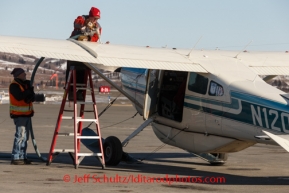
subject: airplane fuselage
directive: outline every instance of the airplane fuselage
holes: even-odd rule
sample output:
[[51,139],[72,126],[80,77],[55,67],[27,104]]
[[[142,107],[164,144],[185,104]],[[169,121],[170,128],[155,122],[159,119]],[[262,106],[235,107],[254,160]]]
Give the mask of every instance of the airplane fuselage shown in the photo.
[[[122,77],[123,89],[140,102],[145,105],[146,98],[152,98],[156,96],[151,112],[147,112],[142,109],[137,108],[140,114],[152,114],[155,118],[152,124],[153,129],[157,137],[163,142],[186,150],[192,152],[235,152],[246,148],[256,143],[272,144],[276,144],[274,141],[264,137],[263,129],[278,134],[289,134],[289,112],[288,99],[280,95],[285,93],[273,87],[265,82],[258,76],[251,76],[251,79],[245,76],[234,77],[234,74],[229,75],[220,73],[216,76],[215,74],[199,74],[192,72],[168,71],[151,71],[144,69],[122,68]],[[147,90],[153,87],[157,87],[155,95],[147,94]],[[151,73],[150,79],[147,77]]]

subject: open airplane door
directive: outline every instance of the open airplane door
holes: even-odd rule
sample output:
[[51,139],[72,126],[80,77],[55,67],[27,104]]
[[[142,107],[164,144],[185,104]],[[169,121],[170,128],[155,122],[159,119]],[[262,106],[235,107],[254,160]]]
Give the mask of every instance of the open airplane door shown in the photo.
[[149,117],[157,112],[157,107],[158,97],[160,82],[160,70],[157,70],[151,69],[148,71],[147,80],[146,89],[144,101],[144,109],[143,116],[146,121]]

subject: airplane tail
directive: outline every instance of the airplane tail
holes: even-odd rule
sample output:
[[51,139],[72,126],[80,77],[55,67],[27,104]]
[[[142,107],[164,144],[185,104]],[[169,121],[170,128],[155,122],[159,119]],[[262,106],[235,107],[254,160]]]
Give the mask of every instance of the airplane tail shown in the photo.
[[289,152],[289,135],[276,135],[267,131],[262,130],[262,132],[263,132],[278,144],[282,147],[288,152]]

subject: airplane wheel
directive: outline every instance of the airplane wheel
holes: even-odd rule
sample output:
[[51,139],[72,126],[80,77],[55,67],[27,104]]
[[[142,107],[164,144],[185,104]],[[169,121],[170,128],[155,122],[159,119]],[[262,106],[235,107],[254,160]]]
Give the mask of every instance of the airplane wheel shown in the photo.
[[210,153],[213,155],[216,157],[218,157],[216,158],[219,160],[215,161],[209,163],[214,166],[220,165],[224,165],[226,162],[228,158],[228,154],[226,153]]
[[122,147],[122,145],[120,141],[117,137],[114,136],[110,136],[106,138],[104,142],[104,150],[105,164],[109,166],[114,166],[118,165],[121,160],[123,152]]

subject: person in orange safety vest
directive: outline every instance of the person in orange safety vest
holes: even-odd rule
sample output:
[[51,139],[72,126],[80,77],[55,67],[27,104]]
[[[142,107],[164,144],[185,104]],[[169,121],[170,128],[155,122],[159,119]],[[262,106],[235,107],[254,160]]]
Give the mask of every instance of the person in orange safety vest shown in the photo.
[[100,19],[100,11],[98,8],[92,7],[91,8],[89,12],[89,15],[85,15],[79,16],[75,19],[74,24],[74,29],[72,32],[70,37],[73,38],[77,38],[77,40],[82,41],[87,41],[96,42],[100,40],[101,33],[102,29],[99,23],[98,24],[98,19]]
[[30,81],[26,79],[26,75],[25,71],[21,68],[14,68],[11,74],[13,75],[14,79],[9,87],[10,107],[10,116],[14,121],[16,128],[15,136],[14,141],[12,152],[11,163],[13,165],[20,165],[31,164],[31,161],[27,159],[27,152],[26,154],[27,146],[27,141],[29,137],[29,130],[31,126],[31,118],[34,114],[32,102],[36,99],[35,98],[34,88],[30,86]]

